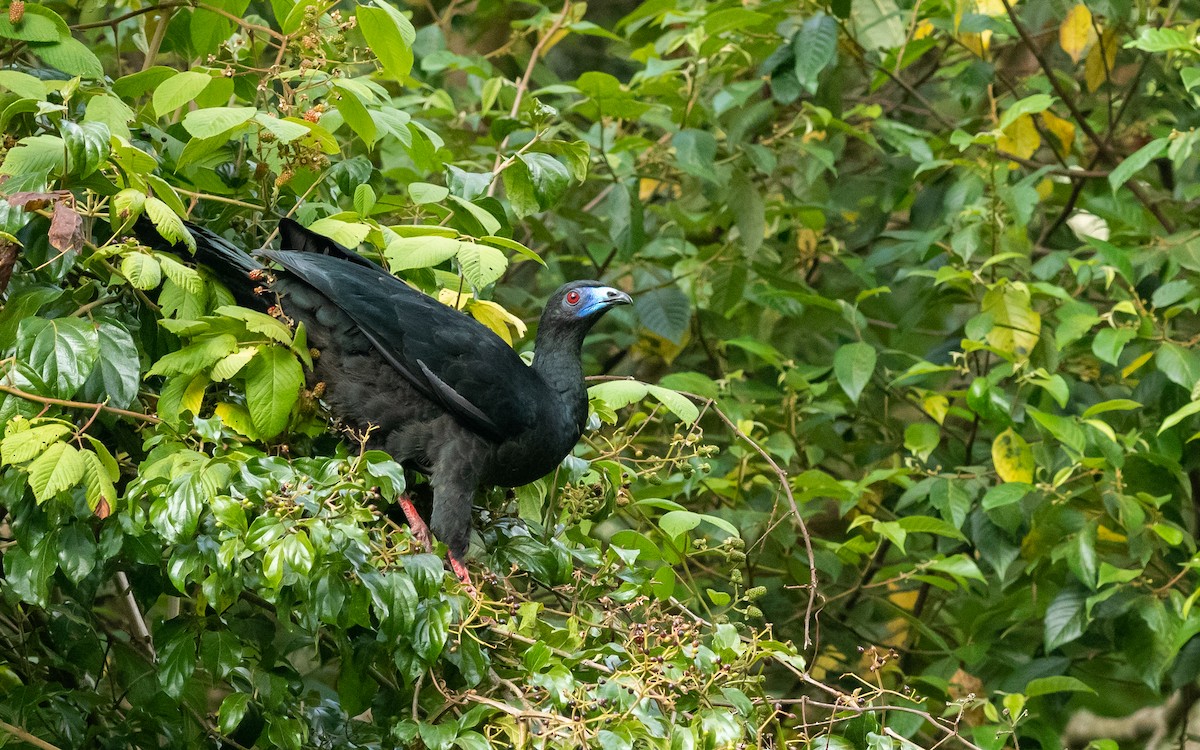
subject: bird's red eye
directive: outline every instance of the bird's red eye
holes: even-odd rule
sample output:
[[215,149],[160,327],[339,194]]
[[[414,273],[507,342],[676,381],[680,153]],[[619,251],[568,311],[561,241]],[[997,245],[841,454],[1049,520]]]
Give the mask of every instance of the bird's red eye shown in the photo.
[[572,290],[566,294],[566,301],[571,305],[576,305],[580,300],[580,294],[576,291]]

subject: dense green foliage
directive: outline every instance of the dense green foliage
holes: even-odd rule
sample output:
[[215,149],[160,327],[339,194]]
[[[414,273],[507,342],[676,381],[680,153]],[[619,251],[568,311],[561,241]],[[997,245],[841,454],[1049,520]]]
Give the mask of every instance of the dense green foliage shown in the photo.
[[[42,747],[483,747],[723,748],[1057,747],[1073,715],[1124,716],[1178,694],[1186,709],[1161,714],[1160,737],[1181,737],[1199,663],[1194,493],[1200,486],[1200,318],[1197,6],[1112,0],[838,1],[662,0],[545,6],[514,0],[352,4],[283,0],[38,5],[12,0],[0,22],[0,180],[0,560],[0,741]],[[601,277],[632,292],[635,308],[613,312],[588,341],[594,428],[553,477],[481,499],[472,567],[485,581],[472,598],[385,513],[406,482],[397,464],[329,423],[302,381],[309,354],[302,331],[239,307],[204,271],[127,238],[140,214],[175,240],[186,216],[253,248],[269,243],[279,214],[375,254],[400,275],[527,350],[526,322],[563,279]],[[1085,721],[1069,731],[1100,750],[1145,738],[1108,736]]]

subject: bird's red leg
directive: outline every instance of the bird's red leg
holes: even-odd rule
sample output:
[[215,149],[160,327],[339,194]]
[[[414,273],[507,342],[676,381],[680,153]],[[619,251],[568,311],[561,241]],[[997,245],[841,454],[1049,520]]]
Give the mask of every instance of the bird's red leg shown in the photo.
[[428,553],[432,548],[430,531],[407,495],[403,495],[399,498],[398,503],[407,519],[410,531]]
[[476,590],[471,581],[468,570],[464,562],[460,560],[452,554],[447,555],[452,570],[455,574],[463,586],[470,592],[474,593]]

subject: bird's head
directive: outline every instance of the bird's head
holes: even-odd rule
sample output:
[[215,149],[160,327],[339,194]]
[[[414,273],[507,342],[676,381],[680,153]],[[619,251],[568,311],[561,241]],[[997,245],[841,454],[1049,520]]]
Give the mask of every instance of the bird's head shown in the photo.
[[538,331],[538,348],[541,352],[550,341],[561,342],[550,346],[562,346],[578,352],[584,337],[595,322],[611,307],[632,303],[630,295],[592,280],[570,282],[561,287],[551,296],[544,309]]
[[546,306],[546,311],[563,322],[574,321],[584,321],[593,322],[609,309],[618,305],[631,304],[632,300],[629,295],[619,290],[592,280],[583,280],[568,283],[555,292]]

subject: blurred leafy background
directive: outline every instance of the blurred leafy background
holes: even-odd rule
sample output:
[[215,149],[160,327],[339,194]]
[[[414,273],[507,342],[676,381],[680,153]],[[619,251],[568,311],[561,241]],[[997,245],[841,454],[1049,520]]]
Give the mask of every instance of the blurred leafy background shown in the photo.
[[[1197,222],[1198,4],[1052,0],[661,0],[608,2],[219,0],[9,3],[0,18],[0,193],[0,739],[12,747],[533,747],[1096,748],[1186,746],[1200,663],[1195,496],[1200,478],[1199,236]],[[306,342],[275,319],[243,310],[203,271],[127,237],[139,215],[179,240],[184,216],[253,249],[270,242],[281,214],[376,255],[403,277],[528,351],[540,302],[565,279],[600,277],[635,295],[588,339],[594,419],[583,443],[552,477],[480,499],[473,566],[486,580],[471,599],[388,513],[406,478],[390,459],[328,423],[302,382]]]

